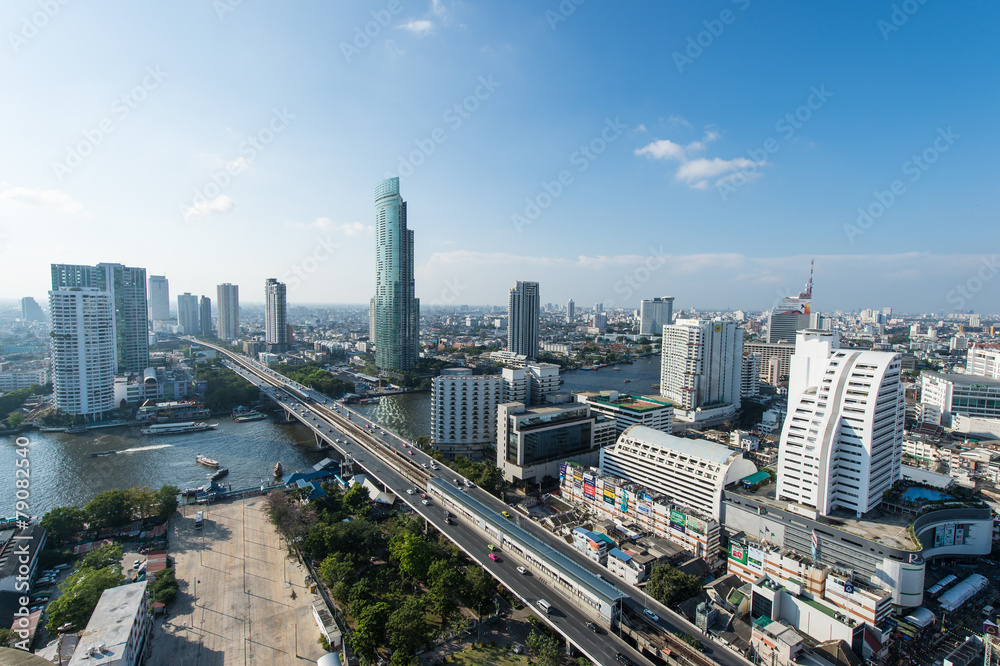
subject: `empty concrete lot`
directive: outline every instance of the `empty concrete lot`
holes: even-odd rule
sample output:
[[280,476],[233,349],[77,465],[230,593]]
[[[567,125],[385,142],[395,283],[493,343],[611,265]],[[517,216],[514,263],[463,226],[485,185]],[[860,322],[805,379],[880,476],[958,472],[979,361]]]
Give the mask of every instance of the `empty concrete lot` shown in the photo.
[[[286,557],[285,547],[263,513],[264,497],[255,497],[202,506],[182,506],[172,522],[169,535],[169,553],[174,560],[179,587],[179,597],[168,607],[169,619],[155,623],[151,657],[146,663],[153,666],[196,665],[278,665],[315,663],[323,652],[317,641],[320,633],[311,613],[311,602],[319,597],[308,592],[303,570],[295,559]],[[197,510],[204,510],[204,529],[193,528]]]

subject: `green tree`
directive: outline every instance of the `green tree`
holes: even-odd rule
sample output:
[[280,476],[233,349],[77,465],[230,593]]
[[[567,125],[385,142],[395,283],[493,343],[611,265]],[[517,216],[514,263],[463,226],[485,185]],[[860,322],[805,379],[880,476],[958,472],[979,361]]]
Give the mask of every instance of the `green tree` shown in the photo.
[[60,596],[50,603],[47,610],[49,619],[45,629],[54,634],[57,628],[66,623],[70,623],[78,629],[86,626],[103,592],[107,589],[121,585],[124,581],[123,574],[110,567],[100,569],[83,569],[72,574],[59,586]]
[[99,494],[87,504],[84,508],[88,523],[91,528],[96,529],[107,527],[119,527],[131,522],[132,510],[129,495],[126,490],[117,489],[103,492]]
[[408,657],[404,660],[393,660],[398,664],[410,664],[410,657],[414,657],[418,648],[430,639],[431,630],[425,619],[425,605],[419,597],[411,597],[405,601],[403,605],[390,615],[383,631],[388,639],[388,647],[392,649],[394,654],[399,653],[401,658]]
[[384,602],[378,602],[364,607],[360,614],[355,617],[356,627],[351,638],[351,647],[358,654],[370,662],[375,660],[378,648],[382,646],[386,633],[386,624],[391,613],[390,606]]
[[180,492],[179,488],[175,486],[164,484],[156,494],[157,509],[156,514],[158,519],[165,521],[169,519],[178,508],[178,496]]
[[363,613],[365,608],[371,604],[376,597],[375,591],[368,579],[361,579],[352,586],[348,594],[348,599],[350,612],[353,617],[357,618]]
[[84,529],[85,525],[85,512],[76,506],[56,507],[46,513],[40,521],[41,526],[47,530],[49,539],[58,544],[64,543],[65,539]]
[[541,666],[558,666],[561,659],[561,653],[558,641],[544,634],[538,632],[532,629],[527,638],[526,642],[527,646],[537,660],[537,663]]
[[83,558],[80,564],[81,569],[85,568],[93,570],[101,569],[109,567],[120,567],[123,556],[123,547],[119,544],[105,544],[87,553]]
[[178,592],[178,586],[174,569],[172,568],[166,568],[157,574],[155,582],[152,585],[152,597],[154,601],[169,604],[175,599]]
[[135,518],[143,519],[153,515],[153,507],[156,505],[158,497],[155,491],[145,486],[133,486],[126,491],[129,503],[132,508],[133,514]]
[[18,637],[11,629],[5,628],[0,628],[0,646],[5,647],[10,647],[13,645],[13,641]]
[[699,593],[702,587],[700,579],[693,575],[682,572],[666,564],[653,566],[646,589],[649,595],[665,605],[670,606],[685,601]]
[[478,611],[482,608],[487,608],[491,605],[497,590],[495,581],[482,569],[478,567],[469,567],[466,575],[465,594],[465,598],[470,608],[474,608]]
[[457,601],[463,590],[463,580],[451,564],[443,560],[435,560],[428,569],[429,596],[435,610],[441,617],[442,623],[458,608]]
[[353,578],[355,570],[355,566],[348,555],[338,553],[330,555],[321,562],[319,569],[320,574],[329,586],[332,586],[339,582],[348,582]]
[[402,532],[393,537],[389,544],[390,557],[399,563],[400,570],[414,580],[425,580],[432,560],[432,554],[429,544],[421,537],[408,532]]
[[367,491],[362,484],[354,484],[344,493],[342,502],[345,510],[352,514],[357,514],[364,508],[368,506],[369,500],[369,496]]
[[11,413],[7,416],[6,420],[8,428],[15,429],[20,427],[24,423],[25,419],[22,413],[17,411]]

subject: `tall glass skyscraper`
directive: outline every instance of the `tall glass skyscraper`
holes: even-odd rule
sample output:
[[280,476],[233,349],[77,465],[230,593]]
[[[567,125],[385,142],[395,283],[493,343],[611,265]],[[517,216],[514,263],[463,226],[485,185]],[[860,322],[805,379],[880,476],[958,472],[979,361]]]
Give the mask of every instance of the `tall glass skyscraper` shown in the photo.
[[265,284],[265,341],[270,352],[283,352],[288,351],[289,341],[287,317],[286,284],[269,277]]
[[111,294],[113,300],[116,359],[116,373],[142,373],[149,365],[147,293],[146,288],[146,272],[144,268],[127,267],[120,264],[102,264],[96,266],[51,264],[52,290],[57,290],[62,287],[92,288]]
[[238,286],[230,283],[224,283],[217,286],[218,338],[230,342],[239,337],[239,291]]
[[508,301],[508,351],[525,356],[530,360],[538,360],[540,306],[539,289],[539,282],[516,281],[514,287],[510,289]]
[[400,197],[398,177],[381,181],[375,188],[376,236],[376,287],[373,303],[373,328],[376,351],[376,364],[380,370],[408,371],[413,369],[418,357],[419,335],[419,299],[415,299],[414,274],[414,233],[407,228],[407,203]]

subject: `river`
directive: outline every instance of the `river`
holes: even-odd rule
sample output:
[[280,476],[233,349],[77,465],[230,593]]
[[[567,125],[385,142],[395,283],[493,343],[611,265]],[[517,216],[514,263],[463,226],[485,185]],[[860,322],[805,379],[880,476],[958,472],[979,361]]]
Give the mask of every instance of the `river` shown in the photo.
[[[270,420],[237,423],[226,417],[210,419],[220,424],[216,430],[179,435],[142,436],[137,427],[78,434],[29,432],[30,514],[40,516],[53,507],[76,504],[81,507],[101,491],[145,485],[155,489],[166,483],[182,488],[204,485],[211,470],[194,462],[198,453],[214,458],[231,471],[223,481],[235,488],[251,487],[271,477],[274,464],[281,460],[287,473],[312,465],[325,457],[325,453],[310,451],[315,444],[311,431],[301,425],[279,425]],[[651,385],[659,382],[659,356],[637,359],[635,364],[590,371],[577,370],[564,373],[562,390],[573,391],[613,389],[647,395],[657,393]],[[430,392],[385,397],[377,404],[353,406],[364,416],[407,439],[430,434]],[[13,516],[16,499],[15,474],[18,448],[13,437],[2,437],[0,447],[0,515]],[[115,450],[118,454],[93,458],[88,453]]]
[[[274,465],[279,460],[288,474],[324,459],[325,453],[309,451],[315,444],[311,431],[301,425],[279,425],[270,420],[241,423],[223,417],[208,420],[219,423],[218,429],[179,435],[144,436],[137,427],[73,434],[32,431],[24,434],[30,441],[28,457],[30,465],[29,514],[40,516],[53,507],[76,504],[81,507],[101,491],[143,485],[156,489],[165,483],[184,488],[204,485],[211,470],[195,462],[195,456],[200,453],[215,459],[231,473],[221,481],[236,489],[259,485],[262,479],[271,479]],[[18,448],[13,437],[2,437],[0,445],[0,515],[12,516],[15,508],[15,473]],[[116,450],[116,455],[93,457],[88,453]]]

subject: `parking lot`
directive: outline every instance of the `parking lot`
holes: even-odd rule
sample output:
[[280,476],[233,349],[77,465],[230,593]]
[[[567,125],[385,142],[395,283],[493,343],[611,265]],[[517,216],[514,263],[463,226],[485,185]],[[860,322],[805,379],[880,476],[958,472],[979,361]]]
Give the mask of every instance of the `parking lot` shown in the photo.
[[[263,497],[208,504],[182,506],[172,522],[170,541],[180,593],[168,609],[169,617],[156,623],[150,657],[146,663],[152,666],[245,664],[276,665],[315,663],[324,652],[317,642],[320,633],[311,611],[311,602],[319,597],[310,593],[305,582],[305,573],[296,560],[286,556],[286,551],[262,510]],[[204,511],[204,528],[196,531],[193,518],[198,510]]]

